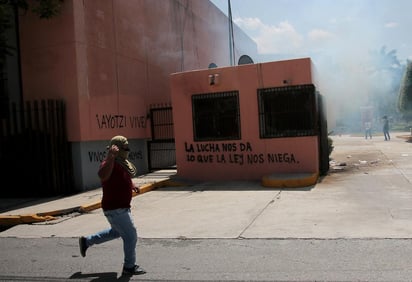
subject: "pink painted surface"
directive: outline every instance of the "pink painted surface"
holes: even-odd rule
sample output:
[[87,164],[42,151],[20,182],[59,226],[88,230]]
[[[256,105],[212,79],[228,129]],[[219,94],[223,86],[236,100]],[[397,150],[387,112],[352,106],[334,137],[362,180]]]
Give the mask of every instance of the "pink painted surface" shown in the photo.
[[[164,0],[160,1],[146,0],[133,1],[127,0],[65,0],[60,16],[47,20],[41,20],[29,13],[20,16],[20,28],[23,94],[24,100],[43,99],[62,99],[66,102],[68,137],[70,142],[83,141],[106,140],[117,134],[125,135],[132,139],[150,138],[150,120],[145,119],[149,110],[157,105],[171,105],[169,75],[175,72],[198,69],[207,69],[208,65],[213,62],[220,66],[229,65],[229,48],[226,16],[209,1],[187,0]],[[256,44],[235,26],[235,37],[243,39],[236,44],[236,57],[247,54],[253,57],[257,51]]]
[[[276,173],[319,173],[319,151],[318,136],[311,136],[287,138],[272,138],[260,139],[259,130],[257,88],[264,88],[285,86],[284,80],[288,80],[288,85],[314,84],[312,73],[312,61],[308,58],[292,60],[239,66],[187,72],[176,73],[171,75],[172,104],[177,106],[173,107],[175,131],[177,172],[179,177],[198,180],[237,180],[260,179],[265,175]],[[233,140],[213,142],[195,142],[193,135],[192,108],[191,95],[196,94],[222,92],[238,89],[239,93],[241,136],[242,140]],[[214,85],[209,85],[208,78],[209,74],[218,74],[219,82]]]

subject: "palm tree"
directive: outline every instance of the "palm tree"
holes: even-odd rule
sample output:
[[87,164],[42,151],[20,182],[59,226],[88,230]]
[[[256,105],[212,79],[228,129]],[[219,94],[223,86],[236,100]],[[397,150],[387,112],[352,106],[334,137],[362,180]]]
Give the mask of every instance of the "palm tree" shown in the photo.
[[[397,103],[397,97],[404,67],[397,58],[397,51],[394,49],[387,52],[385,45],[378,51],[370,52],[370,57],[373,68],[371,73],[371,77],[375,77],[374,81],[380,85],[376,84],[375,91],[373,95],[374,102],[379,115],[385,115],[394,116],[398,114]],[[386,82],[385,87],[382,87],[382,82]]]
[[379,51],[371,52],[370,54],[373,61],[376,66],[375,68],[378,70],[388,70],[395,69],[401,66],[401,65],[397,57],[397,51],[394,49],[386,53],[386,46],[382,46],[380,50]]
[[412,120],[412,62],[408,60],[406,68],[404,72],[400,86],[398,98],[398,108],[400,112],[401,112],[404,119],[408,122]]

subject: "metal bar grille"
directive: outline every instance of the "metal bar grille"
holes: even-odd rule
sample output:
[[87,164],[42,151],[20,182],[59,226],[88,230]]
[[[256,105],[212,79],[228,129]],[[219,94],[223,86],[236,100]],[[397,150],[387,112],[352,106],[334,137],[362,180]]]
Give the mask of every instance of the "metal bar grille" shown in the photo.
[[239,97],[238,91],[231,91],[229,92],[198,94],[192,96],[192,106],[194,141],[234,140],[241,139],[240,122]]
[[151,124],[152,140],[148,142],[148,158],[149,170],[155,170],[162,169],[175,168],[176,164],[176,160],[175,145],[173,123],[172,107],[165,107],[163,108],[155,108],[150,110],[151,116]]
[[292,137],[317,135],[317,129],[316,125],[317,115],[315,89],[313,85],[300,85],[294,86],[272,88],[260,89],[258,91],[259,119],[260,133],[260,138]]
[[172,107],[167,107],[163,108],[150,109],[151,122],[152,138],[154,140],[174,140],[173,117],[172,111]]
[[[0,190],[0,197],[28,197],[66,195],[74,192],[73,171],[70,144],[67,139],[66,130],[65,107],[64,102],[54,100],[40,101],[27,101],[23,107],[14,103],[10,107],[10,118],[5,119],[1,119],[0,142],[0,161],[7,164],[3,169],[3,173],[12,179],[29,179],[31,185],[23,185],[21,189],[4,189]],[[40,189],[33,189],[33,187],[40,187]]]

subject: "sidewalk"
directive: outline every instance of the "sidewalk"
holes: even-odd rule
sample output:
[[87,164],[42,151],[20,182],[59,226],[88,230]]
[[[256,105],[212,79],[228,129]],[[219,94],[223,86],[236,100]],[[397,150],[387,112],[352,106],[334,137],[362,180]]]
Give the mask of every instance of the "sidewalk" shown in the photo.
[[[99,188],[90,190],[70,196],[64,197],[35,198],[11,199],[0,199],[0,225],[7,226],[13,226],[19,224],[24,224],[49,221],[57,219],[60,216],[72,213],[85,213],[100,208],[100,202],[102,195],[102,190],[100,186]],[[140,188],[142,194],[166,185],[170,186],[177,185],[177,182],[171,182],[170,177],[176,174],[176,170],[161,170],[146,174],[132,179],[134,184]],[[138,196],[134,192],[133,197]]]
[[[362,137],[340,136],[333,136],[334,146],[330,172],[314,185],[302,188],[273,188],[263,187],[259,181],[249,181],[205,182],[173,187],[166,182],[174,173],[159,176],[149,175],[135,180],[146,181],[149,193],[143,193],[132,200],[132,210],[141,238],[319,238],[323,239],[340,238],[412,238],[412,144],[395,136],[404,134],[392,133],[392,141],[385,142],[382,136],[374,136],[372,140],[366,140]],[[107,227],[107,223],[100,209],[95,209],[80,215],[74,214],[49,221],[30,224],[20,224],[0,233],[0,237],[33,238],[62,237],[77,237]],[[100,188],[77,195],[11,211],[6,214],[42,214],[50,215],[50,211],[63,210],[68,208],[93,206],[101,197]]]

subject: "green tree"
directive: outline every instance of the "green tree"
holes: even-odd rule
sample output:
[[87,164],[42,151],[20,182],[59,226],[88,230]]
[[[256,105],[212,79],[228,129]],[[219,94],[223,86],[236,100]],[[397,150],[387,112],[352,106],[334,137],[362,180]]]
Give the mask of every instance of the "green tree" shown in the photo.
[[373,95],[374,105],[377,110],[379,115],[385,115],[394,116],[398,115],[398,110],[397,103],[398,99],[399,85],[402,78],[402,74],[404,67],[397,58],[397,52],[395,49],[388,51],[386,50],[386,46],[382,46],[380,50],[370,52],[370,56],[372,69],[372,75],[374,78],[372,81],[375,86]]
[[36,14],[42,19],[49,19],[59,14],[62,4],[64,0],[34,0],[30,1],[26,0],[0,0],[0,66],[2,66],[4,62],[7,55],[12,55],[14,50],[8,43],[6,32],[12,25],[12,21],[14,20],[14,11],[17,10],[21,11],[26,12],[30,10]]
[[386,46],[382,46],[380,50],[378,51],[372,51],[370,54],[371,57],[376,69],[379,70],[393,70],[394,68],[398,68],[401,65],[397,57],[397,51],[394,49],[390,51],[386,52]]
[[407,122],[412,121],[412,62],[408,60],[406,68],[404,72],[400,86],[398,100],[398,108],[403,117]]

